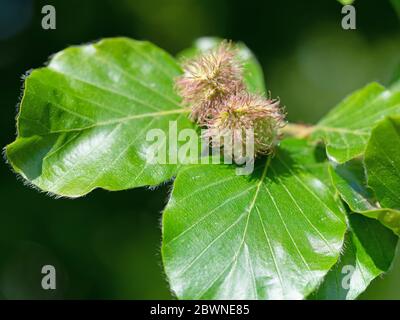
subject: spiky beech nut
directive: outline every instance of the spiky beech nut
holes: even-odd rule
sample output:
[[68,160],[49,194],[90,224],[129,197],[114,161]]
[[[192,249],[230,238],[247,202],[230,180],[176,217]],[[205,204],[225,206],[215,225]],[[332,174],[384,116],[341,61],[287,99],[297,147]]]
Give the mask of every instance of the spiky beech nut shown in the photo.
[[[224,147],[227,137],[233,147],[239,147],[246,151],[246,144],[253,143],[253,148],[254,156],[269,154],[273,152],[281,137],[279,131],[285,124],[285,116],[280,106],[280,100],[249,93],[245,91],[239,91],[228,97],[223,103],[220,111],[214,118],[209,120],[205,131],[203,137],[209,139],[210,143],[215,147]],[[247,133],[251,131],[251,136]]]
[[244,89],[244,84],[242,78],[242,64],[238,58],[238,51],[231,42],[223,41],[217,47],[184,62],[183,67],[184,73],[176,79],[176,87],[178,92],[181,96],[184,104],[191,107],[191,119],[201,125],[205,125],[207,121],[217,114],[223,100],[237,90]]

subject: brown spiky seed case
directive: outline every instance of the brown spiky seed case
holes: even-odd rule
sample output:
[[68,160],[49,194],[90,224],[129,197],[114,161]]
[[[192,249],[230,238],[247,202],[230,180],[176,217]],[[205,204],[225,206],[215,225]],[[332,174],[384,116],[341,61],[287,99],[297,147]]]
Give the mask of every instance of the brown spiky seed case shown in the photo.
[[183,65],[184,74],[176,79],[176,87],[185,105],[191,108],[190,118],[201,126],[206,128],[203,137],[207,138],[213,146],[224,147],[224,138],[228,134],[233,145],[239,145],[244,149],[248,141],[246,137],[246,130],[253,130],[253,147],[255,156],[269,154],[273,152],[280,139],[280,130],[285,124],[284,114],[281,109],[279,100],[247,92],[242,73],[243,69],[242,64],[238,58],[238,50],[231,42],[223,41],[219,46],[192,59],[185,61]]
[[184,104],[191,107],[191,119],[203,126],[212,115],[218,113],[221,102],[234,91],[245,88],[242,79],[242,67],[240,62],[237,57],[238,51],[231,42],[224,41],[216,48],[198,56],[192,59],[186,60],[183,64],[184,74],[176,80],[176,85],[177,89],[182,98]]
[[270,154],[279,141],[280,137],[279,129],[285,125],[284,116],[279,106],[279,100],[276,100],[253,94],[244,91],[240,91],[230,96],[224,102],[219,113],[208,123],[204,136],[210,138],[211,142],[220,143],[223,139],[224,135],[229,131],[232,136],[233,145],[241,144],[244,148],[246,141],[246,130],[253,130],[254,138],[254,151],[255,155],[261,155]]

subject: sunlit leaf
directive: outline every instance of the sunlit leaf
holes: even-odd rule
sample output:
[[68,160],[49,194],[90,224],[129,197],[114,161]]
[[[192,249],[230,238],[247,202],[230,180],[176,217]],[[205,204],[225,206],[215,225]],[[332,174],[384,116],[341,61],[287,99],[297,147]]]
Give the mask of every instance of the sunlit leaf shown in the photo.
[[[281,143],[274,156],[258,159],[251,175],[238,175],[237,165],[179,165],[169,159],[163,164],[149,164],[149,150],[154,141],[145,138],[150,129],[159,129],[167,135],[164,144],[170,155],[185,142],[178,140],[176,145],[168,137],[171,121],[176,121],[178,133],[185,128],[195,129],[195,125],[187,119],[188,109],[181,106],[181,100],[174,88],[174,80],[182,72],[178,62],[164,51],[149,43],[122,38],[114,38],[82,46],[69,48],[56,54],[47,66],[33,71],[27,78],[17,120],[18,136],[6,149],[7,159],[15,171],[39,189],[63,196],[78,197],[98,187],[110,190],[120,190],[146,185],[157,185],[177,175],[172,194],[163,217],[163,236],[162,255],[166,272],[172,289],[180,299],[302,299],[311,295],[317,298],[352,299],[361,293],[374,278],[387,270],[392,260],[397,237],[377,220],[400,234],[400,148],[400,117],[385,118],[400,113],[400,87],[395,83],[388,89],[374,83],[349,96],[314,127],[311,141],[288,138]],[[244,65],[244,81],[251,92],[265,93],[263,72],[255,57],[244,44],[239,44],[239,53]],[[220,40],[215,38],[200,38],[193,47],[178,55],[182,59],[216,46]],[[356,271],[350,276],[349,288],[340,289],[335,281],[344,279],[343,266],[353,265]],[[346,231],[346,210],[342,199],[351,210],[376,219],[372,220],[354,213],[350,217],[347,246],[342,248]],[[315,144],[315,140],[324,140],[326,150]],[[365,153],[365,171],[362,157]],[[344,256],[337,262],[342,251]]]
[[336,197],[331,185],[323,150],[315,150],[304,141],[288,139],[284,141],[273,159],[262,159],[256,163],[255,171],[249,176],[236,175],[235,167],[219,165],[201,165],[189,167],[180,171],[176,179],[171,197],[163,217],[163,241],[162,252],[165,269],[172,289],[179,298],[190,299],[300,299],[310,294],[318,285],[328,271],[337,261],[342,245],[346,228],[344,210]]
[[[123,38],[101,40],[99,43],[69,48],[55,55],[47,67],[33,71],[26,80],[24,94],[18,117],[18,137],[6,150],[8,160],[16,172],[20,174],[32,184],[43,190],[59,195],[74,197],[83,195],[98,187],[110,190],[119,190],[145,185],[156,185],[175,176],[178,166],[172,162],[164,165],[149,163],[147,150],[153,142],[145,139],[150,129],[160,129],[168,135],[170,121],[177,121],[178,130],[195,127],[187,118],[188,110],[180,107],[180,100],[174,89],[174,80],[182,71],[176,61],[165,52],[150,43]],[[254,57],[244,45],[240,45],[242,49],[240,53],[245,65],[246,82],[249,87],[258,85],[263,90],[262,72]]]
[[336,162],[343,163],[364,153],[372,128],[381,120],[389,115],[396,114],[400,114],[400,91],[387,89],[376,83],[372,83],[348,97],[335,108],[317,124],[313,137],[323,139],[326,145],[327,153],[330,158]]
[[179,105],[180,99],[174,91],[174,79],[181,71],[175,60],[162,50],[147,42],[140,42],[124,38],[105,39],[97,43],[76,47],[71,47],[55,55],[47,67],[33,71],[25,81],[25,88],[18,118],[18,135],[17,140],[7,147],[7,157],[14,169],[30,182],[42,190],[65,196],[79,196],[87,193],[98,186],[112,191],[144,185],[153,185],[158,184],[172,177],[176,172],[176,165],[147,164],[146,148],[153,142],[146,142],[146,133],[152,128],[161,128],[168,132],[168,122],[179,119],[178,126],[184,128],[192,127],[183,108]]

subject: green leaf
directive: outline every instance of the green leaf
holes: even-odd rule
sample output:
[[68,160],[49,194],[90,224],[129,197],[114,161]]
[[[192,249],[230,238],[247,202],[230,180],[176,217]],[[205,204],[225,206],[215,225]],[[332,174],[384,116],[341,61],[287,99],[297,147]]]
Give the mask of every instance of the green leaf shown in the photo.
[[359,213],[371,218],[377,219],[383,223],[387,227],[397,234],[400,234],[400,231],[398,222],[400,218],[400,212],[388,207],[382,208],[374,195],[373,191],[367,185],[364,167],[362,161],[358,159],[355,159],[343,164],[332,164],[330,170],[332,181],[342,198],[353,212]]
[[123,38],[106,39],[94,44],[67,48],[54,56],[47,67],[35,70],[25,79],[25,89],[17,120],[18,138],[6,148],[7,157],[14,170],[40,189],[59,195],[73,197],[83,195],[98,187],[110,190],[118,190],[147,185],[156,185],[174,176],[177,170],[177,165],[167,165],[149,164],[146,160],[146,150],[152,142],[146,142],[146,132],[154,127],[167,131],[169,121],[178,120],[178,129],[193,127],[185,115],[187,110],[180,107],[180,99],[174,91],[174,78],[181,73],[181,69],[172,57],[152,44]]
[[[160,129],[167,134],[169,122],[177,120],[178,132],[185,128],[195,128],[185,114],[189,111],[180,106],[180,99],[174,89],[174,78],[182,72],[177,62],[164,51],[149,43],[124,38],[104,39],[95,44],[69,48],[55,55],[47,67],[35,70],[27,77],[17,123],[18,135],[16,141],[6,147],[7,158],[14,170],[25,178],[28,182],[41,189],[59,195],[73,197],[81,196],[98,187],[110,190],[121,190],[146,185],[156,185],[175,176],[179,167],[174,164],[150,164],[146,159],[148,155],[146,151],[153,142],[145,141],[146,133],[151,129]],[[241,57],[244,62],[244,72],[247,85],[255,90],[264,90],[262,70],[252,54],[243,44],[239,44]],[[165,143],[171,148],[168,137]],[[177,148],[184,143],[179,141]]]
[[330,299],[332,300],[345,299],[351,300],[356,298],[368,287],[372,280],[389,270],[395,255],[396,247],[398,239],[390,230],[381,225],[378,221],[361,216],[357,214],[349,214],[350,231],[347,235],[344,247],[344,251],[339,261],[327,275],[324,281],[317,291],[311,295],[311,299]]
[[378,199],[383,206],[396,209],[400,209],[400,121],[400,117],[389,117],[383,121],[373,130],[365,155],[365,161],[368,180],[368,185],[373,188]]
[[389,117],[384,120],[373,130],[365,155],[365,161],[368,185],[374,190],[375,195],[382,207],[397,209],[389,215],[385,215],[385,222],[400,235],[400,210],[400,194],[400,129],[400,117]]
[[350,208],[354,212],[362,212],[377,209],[373,199],[373,192],[367,188],[364,169],[362,161],[358,159],[355,159],[343,164],[338,164],[332,163],[330,170],[333,183]]
[[175,181],[172,195],[163,216],[163,237],[162,254],[166,273],[169,279],[172,289],[179,298],[190,299],[301,299],[313,292],[328,271],[337,261],[343,242],[346,229],[345,212],[331,185],[323,150],[314,149],[302,140],[288,139],[283,141],[274,158],[260,159],[255,165],[255,171],[249,176],[236,175],[235,166],[213,165],[201,165],[191,166],[180,171]]
[[328,156],[336,162],[342,163],[361,155],[364,153],[372,128],[381,120],[389,115],[400,114],[400,91],[387,89],[377,83],[373,83],[352,94],[343,101],[318,123],[313,134],[314,138],[322,139],[325,142]]
[[[248,47],[244,43],[240,42],[236,44],[239,50],[239,57],[243,64],[243,76],[248,90],[257,93],[265,93],[265,87],[263,71],[259,63],[254,55]],[[216,47],[222,40],[222,39],[215,37],[203,37],[196,40],[191,48],[186,49],[178,54],[179,59],[183,60],[187,58],[190,58],[200,53],[202,53]]]

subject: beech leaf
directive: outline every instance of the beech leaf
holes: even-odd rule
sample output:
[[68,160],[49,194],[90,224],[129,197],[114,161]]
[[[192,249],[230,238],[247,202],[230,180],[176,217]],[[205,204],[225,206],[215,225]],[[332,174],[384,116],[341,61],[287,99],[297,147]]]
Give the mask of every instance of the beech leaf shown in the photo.
[[315,150],[303,140],[287,139],[282,144],[274,158],[259,159],[255,171],[249,176],[236,175],[235,166],[203,165],[192,166],[180,171],[174,184],[173,192],[163,216],[163,240],[162,253],[165,269],[172,289],[179,298],[186,299],[302,299],[315,290],[325,275],[338,259],[346,230],[345,212],[330,182],[327,163],[321,150]]

